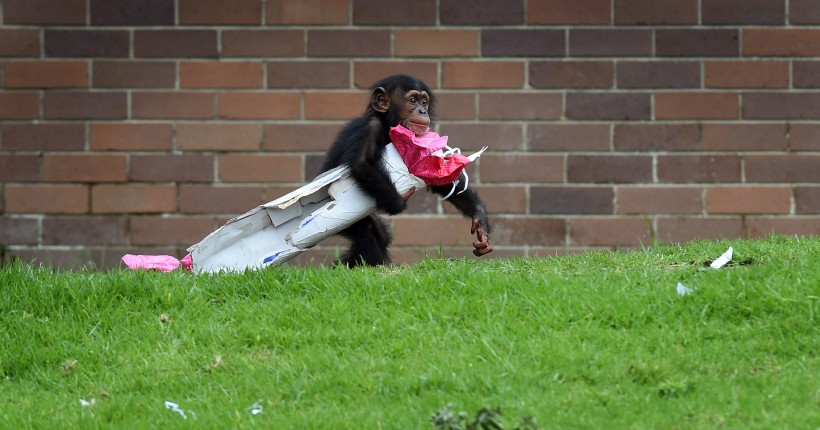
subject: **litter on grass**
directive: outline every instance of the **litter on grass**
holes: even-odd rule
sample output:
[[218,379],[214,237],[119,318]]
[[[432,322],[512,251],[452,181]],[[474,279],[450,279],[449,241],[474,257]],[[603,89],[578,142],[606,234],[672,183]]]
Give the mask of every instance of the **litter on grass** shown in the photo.
[[677,294],[680,296],[684,296],[693,293],[693,290],[683,285],[683,284],[679,282],[678,281],[676,291],[677,289]]
[[246,409],[246,410],[250,411],[251,414],[254,415],[260,414],[263,410],[263,408],[261,404],[262,400],[260,398],[260,400],[254,403],[253,405]]
[[721,268],[728,263],[732,259],[733,253],[733,247],[729,247],[728,250],[710,264],[711,269],[717,269]]
[[90,402],[83,399],[79,399],[79,401],[83,408],[84,407],[89,407],[94,405],[95,403],[95,399],[92,398],[92,399]]
[[183,418],[183,419],[187,419],[186,413],[183,409],[179,408],[179,405],[173,402],[169,401],[165,401],[164,403],[166,408],[167,409],[180,414]]

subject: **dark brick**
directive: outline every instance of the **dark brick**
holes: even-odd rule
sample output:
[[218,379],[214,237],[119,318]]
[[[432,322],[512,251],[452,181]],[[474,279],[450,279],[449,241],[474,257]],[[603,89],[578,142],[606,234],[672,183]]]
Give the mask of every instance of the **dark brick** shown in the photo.
[[563,182],[564,174],[564,155],[528,154],[524,155],[512,154],[485,154],[480,160],[482,183],[503,183],[507,182],[530,183]]
[[738,56],[740,51],[738,30],[707,30],[678,29],[674,30],[656,30],[655,48],[657,56],[728,57]]
[[91,25],[127,26],[174,25],[174,0],[90,0]]
[[702,20],[703,24],[739,24],[744,25],[757,24],[761,24],[765,25],[769,24],[780,25],[785,24],[785,7],[784,0],[702,0]]
[[262,203],[263,192],[261,188],[256,186],[244,187],[232,186],[188,185],[180,185],[178,198],[180,211],[184,213],[219,213],[235,215],[240,214]]
[[530,212],[536,214],[613,214],[613,190],[609,187],[530,187]]
[[304,176],[306,180],[311,180],[317,176],[322,172],[321,167],[323,166],[325,159],[325,155],[319,156],[306,156],[305,159],[305,176]]
[[262,23],[262,3],[258,0],[234,0],[227,2],[220,0],[177,0],[179,9],[179,23],[183,25],[258,25]]
[[40,230],[38,220],[29,218],[16,218],[0,217],[0,244],[10,244],[14,245],[29,244],[35,244],[39,241]]
[[542,62],[532,61],[530,65],[530,85],[536,88],[612,88],[613,84],[614,70],[613,63],[609,61],[548,61]]
[[567,162],[567,178],[569,182],[580,183],[627,183],[652,182],[652,156],[623,156],[597,155],[593,156],[579,155],[569,155]]
[[471,89],[476,88],[500,88],[519,89],[524,86],[525,65],[523,61],[445,61],[442,65],[441,80],[443,88]]
[[127,102],[125,93],[88,93],[56,92],[45,94],[44,103],[44,118],[49,119],[114,119],[126,117]]
[[450,124],[442,125],[440,129],[440,134],[449,136],[449,144],[460,148],[464,151],[473,151],[478,150],[484,146],[488,146],[491,151],[520,150],[524,148],[523,127],[518,124],[498,124],[484,123],[472,124]]
[[185,217],[139,216],[131,217],[131,243],[135,245],[166,245],[173,244],[188,245],[199,241],[213,231],[215,226],[213,218]]
[[396,0],[391,1],[379,0],[353,0],[353,25],[398,25],[402,26],[417,25],[436,25],[436,0],[418,0],[411,2]]
[[814,0],[789,0],[789,22],[792,24],[820,24],[820,5]]
[[83,150],[85,146],[85,127],[80,124],[4,124],[2,128],[2,149],[16,151],[64,151]]
[[0,30],[0,57],[34,57],[39,56],[40,50],[40,32],[37,30],[24,30]]
[[96,151],[170,151],[173,147],[173,128],[171,124],[153,123],[97,123],[90,126],[90,149]]
[[742,220],[739,218],[718,218],[714,217],[706,218],[676,218],[659,218],[657,222],[658,226],[658,235],[661,240],[667,243],[679,243],[686,242],[697,239],[734,239],[742,236]]
[[601,56],[605,57],[620,56],[652,56],[652,32],[648,30],[639,30],[609,29],[599,30],[571,29],[569,35],[569,56]]
[[773,234],[806,237],[813,236],[815,237],[820,236],[820,218],[816,217],[784,217],[780,216],[770,217],[759,217],[751,216],[746,218],[747,235],[751,238],[767,237]]
[[46,153],[43,160],[43,181],[48,182],[123,182],[127,180],[126,164],[128,159],[124,155],[71,154],[71,155]]
[[697,125],[691,124],[630,124],[626,125],[615,125],[614,136],[614,149],[620,151],[681,151],[700,150],[701,146],[699,142],[699,129]]
[[226,30],[221,33],[221,56],[226,57],[299,57],[305,54],[304,31],[300,30]]
[[622,245],[632,246],[646,243],[650,240],[651,228],[646,219],[633,217],[627,218],[599,217],[597,218],[575,218],[570,220],[571,244],[584,245],[609,245],[613,246]]
[[353,86],[367,90],[375,83],[387,76],[394,74],[409,74],[417,77],[427,84],[432,89],[438,88],[438,63],[431,61],[418,61],[408,62],[401,60],[397,61],[391,60],[380,60],[376,61],[356,61],[353,68],[354,78]]
[[711,151],[784,151],[786,147],[786,136],[787,132],[785,124],[721,124],[707,123],[702,126],[702,140],[704,150]]
[[217,32],[212,30],[137,30],[134,34],[134,55],[138,57],[217,57]]
[[437,117],[439,121],[456,120],[474,120],[478,117],[476,115],[477,107],[477,94],[473,93],[447,92],[445,91],[436,91],[436,105]]
[[799,186],[794,188],[795,210],[797,214],[820,214],[820,186]]
[[467,8],[461,0],[440,0],[439,8],[440,18],[440,23],[444,25],[511,25],[524,24],[524,2],[520,0],[479,0],[471,2]]
[[0,181],[17,182],[27,182],[38,181],[40,178],[41,157],[37,155],[0,154]]
[[693,155],[679,156],[659,156],[657,160],[657,174],[659,182],[686,183],[706,183],[741,182],[741,164],[740,157],[733,155]]
[[619,88],[699,88],[701,84],[700,64],[696,62],[664,61],[653,61],[649,62],[639,61],[619,61],[617,67],[617,84]]
[[820,139],[817,138],[820,136],[820,124],[792,124],[790,130],[790,149],[793,151],[820,151]]
[[265,151],[291,151],[314,152],[322,152],[326,151],[337,134],[342,129],[342,124],[314,124],[287,123],[283,124],[264,124],[262,148]]
[[566,224],[564,220],[559,219],[536,217],[517,217],[515,218],[500,218],[494,221],[494,230],[491,238],[493,245],[525,245],[532,244],[547,245],[552,244],[559,245],[565,243],[566,228]]
[[132,155],[130,166],[130,179],[135,181],[152,182],[211,182],[214,178],[214,157],[210,155],[199,155],[187,154],[185,155]]
[[529,0],[527,4],[528,11],[527,18],[529,24],[573,24],[602,25],[610,24],[611,20],[611,4],[610,0],[578,0],[570,2],[563,0]]
[[820,94],[816,93],[745,93],[743,96],[743,118],[748,119],[820,119]]
[[63,249],[20,249],[9,251],[9,257],[14,258],[18,258],[22,262],[30,263],[51,268],[70,270],[78,270],[86,268],[98,269],[99,265],[97,260],[100,254],[88,248],[78,249],[73,249],[69,250]]
[[17,119],[21,120],[34,119],[38,119],[40,115],[40,95],[36,92],[5,92],[0,94],[0,120],[5,119]]
[[282,61],[267,63],[267,83],[269,88],[350,88],[349,63],[341,61],[320,62],[314,61],[301,61],[289,62]]
[[174,88],[176,84],[176,66],[174,62],[115,61],[96,61],[93,65],[93,86],[97,88]]
[[560,119],[562,111],[562,98],[560,94],[505,93],[481,93],[479,100],[479,119],[499,120],[510,119],[539,120]]
[[127,31],[77,30],[46,30],[45,35],[45,54],[49,57],[125,57],[129,56],[129,35]]
[[127,243],[127,219],[123,217],[48,217],[43,220],[43,244],[48,245],[113,245],[118,244],[122,245]]
[[660,24],[698,24],[698,0],[614,0],[615,24],[655,25]]
[[84,25],[86,21],[86,0],[4,0],[3,8],[3,24],[41,24],[64,25]]
[[575,120],[650,120],[650,95],[645,93],[591,93],[567,93],[566,98],[566,114],[567,118]]
[[564,30],[482,30],[481,37],[482,54],[486,57],[511,57],[515,56],[528,57],[564,56],[565,52]]
[[574,151],[578,152],[595,151],[610,151],[610,126],[606,124],[538,124],[532,123],[527,126],[528,149],[538,151]]
[[820,88],[820,62],[814,61],[793,61],[793,83],[796,88],[806,88],[811,89]]
[[215,97],[213,93],[195,92],[164,92],[160,93],[152,92],[133,92],[131,101],[132,105],[131,117],[143,119],[168,118],[202,119],[213,118],[215,113]]
[[390,31],[384,30],[308,30],[307,52],[309,56],[324,57],[385,57],[390,55],[391,49],[391,36]]
[[813,183],[820,182],[820,155],[811,154],[799,155],[746,155],[745,160],[746,182],[784,182]]

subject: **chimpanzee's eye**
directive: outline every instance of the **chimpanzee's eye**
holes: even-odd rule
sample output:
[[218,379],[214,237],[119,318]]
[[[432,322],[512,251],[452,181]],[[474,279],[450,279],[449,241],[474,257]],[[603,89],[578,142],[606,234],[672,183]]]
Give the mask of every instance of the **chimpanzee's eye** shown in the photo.
[[409,103],[415,104],[417,101],[416,97],[411,97],[409,101],[411,102]]

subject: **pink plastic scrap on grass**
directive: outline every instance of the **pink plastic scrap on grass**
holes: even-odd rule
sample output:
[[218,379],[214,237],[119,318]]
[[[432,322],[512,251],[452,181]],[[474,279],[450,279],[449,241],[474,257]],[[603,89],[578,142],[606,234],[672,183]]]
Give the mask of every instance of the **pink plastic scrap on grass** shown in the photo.
[[155,270],[163,272],[170,272],[177,269],[181,264],[184,270],[191,271],[192,265],[191,255],[189,254],[181,260],[169,255],[137,255],[127,254],[122,257],[122,261],[132,270]]
[[438,186],[452,183],[458,179],[465,166],[471,162],[469,158],[458,153],[450,153],[438,152],[446,148],[448,136],[440,136],[434,132],[430,131],[418,137],[410,130],[400,125],[391,129],[389,134],[393,144],[401,156],[410,173],[420,178],[428,185]]

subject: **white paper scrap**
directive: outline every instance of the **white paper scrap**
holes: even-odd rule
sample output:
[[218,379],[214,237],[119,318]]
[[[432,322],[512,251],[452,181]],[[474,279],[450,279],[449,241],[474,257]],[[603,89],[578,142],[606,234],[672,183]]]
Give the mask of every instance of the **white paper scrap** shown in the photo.
[[677,294],[680,296],[684,296],[692,293],[694,291],[693,290],[683,285],[682,283],[678,282],[677,285]]
[[251,413],[252,415],[256,415],[261,413],[263,410],[263,408],[261,404],[262,400],[260,398],[260,400],[254,403],[251,407],[247,408]]
[[729,247],[727,251],[711,263],[710,267],[714,269],[718,269],[722,267],[728,263],[732,258],[733,252],[733,248]]
[[80,404],[84,407],[86,407],[93,406],[95,403],[95,399],[92,398],[92,400],[90,402],[83,399],[79,399]]
[[178,413],[184,418],[182,419],[187,419],[187,417],[184,410],[180,409],[178,404],[175,403],[170,401],[164,401],[166,409],[168,409]]

